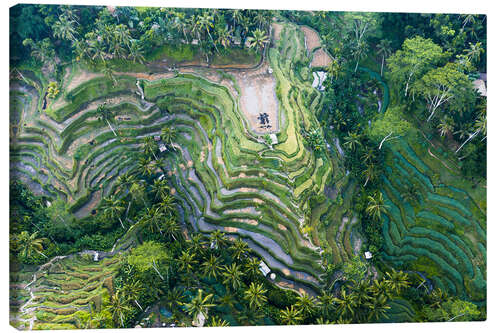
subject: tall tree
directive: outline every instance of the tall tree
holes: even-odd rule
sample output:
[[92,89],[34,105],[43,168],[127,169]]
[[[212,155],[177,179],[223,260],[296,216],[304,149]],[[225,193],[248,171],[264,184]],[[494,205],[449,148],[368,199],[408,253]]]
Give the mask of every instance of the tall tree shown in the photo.
[[387,66],[391,71],[390,76],[393,82],[398,86],[402,86],[404,90],[404,96],[406,97],[410,88],[423,74],[439,62],[443,58],[444,54],[442,48],[430,39],[426,39],[420,36],[416,36],[416,37],[405,40],[402,46],[402,49],[397,51],[387,59]]

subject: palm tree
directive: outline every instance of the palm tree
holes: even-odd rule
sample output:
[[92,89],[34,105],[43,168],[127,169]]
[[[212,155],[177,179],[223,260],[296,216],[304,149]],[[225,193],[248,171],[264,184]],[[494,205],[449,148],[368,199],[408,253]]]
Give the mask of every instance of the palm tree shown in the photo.
[[175,199],[171,194],[167,193],[162,197],[162,201],[158,204],[158,208],[160,212],[164,213],[166,215],[171,216],[172,214],[175,210]]
[[226,321],[216,316],[213,316],[209,322],[208,321],[207,327],[228,327],[229,325],[230,324]]
[[217,249],[221,248],[224,244],[225,246],[227,239],[224,232],[223,232],[219,230],[214,230],[210,235],[210,240],[216,250]]
[[206,243],[203,239],[203,235],[198,233],[197,233],[193,235],[192,234],[191,239],[188,243],[188,250],[192,252],[197,255],[201,253],[203,250]]
[[344,146],[346,146],[349,150],[354,151],[355,151],[357,146],[361,146],[361,140],[360,142],[361,136],[361,135],[354,132],[348,132],[348,136],[344,137],[345,143],[344,141]]
[[303,293],[296,299],[295,306],[299,311],[307,317],[313,315],[315,311],[316,307],[314,300],[314,298],[310,296],[306,293]]
[[451,135],[453,132],[455,124],[453,118],[450,117],[446,115],[442,118],[440,123],[438,126],[439,132],[441,137]]
[[104,204],[103,211],[105,215],[113,219],[118,218],[123,229],[125,229],[123,222],[120,217],[123,212],[126,209],[123,205],[123,201],[119,199],[112,195],[113,196],[107,197],[109,198],[104,198]]
[[135,280],[135,281],[124,285],[121,290],[122,290],[123,294],[131,300],[133,300],[138,307],[139,307],[142,312],[144,310],[138,301],[139,297],[143,294],[144,288],[138,280]]
[[160,224],[160,230],[162,230],[165,236],[176,241],[180,233],[180,227],[176,218],[172,216],[170,216],[166,218],[163,218],[161,223]]
[[126,46],[130,46],[131,40],[130,32],[127,27],[123,24],[118,24],[115,28],[114,34],[121,45]]
[[317,301],[316,305],[318,309],[319,310],[320,310],[323,317],[328,318],[331,312],[334,308],[334,296],[323,291],[322,295],[317,296]]
[[132,310],[128,305],[126,299],[122,296],[121,291],[122,290],[118,290],[115,294],[111,296],[110,303],[108,307],[107,308],[110,312],[115,323],[119,321],[120,319],[121,327],[125,327],[124,320],[124,316],[128,312]]
[[222,28],[217,28],[217,36],[216,43],[222,45],[224,49],[225,48],[229,47],[231,43],[232,37],[232,30],[229,30],[226,25]]
[[483,135],[483,141],[486,137],[487,126],[486,115],[486,114],[482,112],[476,120],[473,127],[474,128],[474,132],[470,134],[469,135],[469,136],[464,142],[455,152],[455,154],[462,149],[465,145],[479,134],[482,133]]
[[162,199],[170,193],[170,188],[165,178],[161,179],[155,179],[153,184],[152,187],[153,192],[155,195],[154,199]]
[[383,73],[383,69],[385,60],[391,53],[392,52],[391,45],[390,41],[386,39],[382,39],[378,45],[377,46],[378,49],[377,54],[381,54],[382,56],[381,69],[380,74],[382,77]]
[[300,323],[302,321],[303,317],[301,316],[301,312],[292,305],[291,307],[288,307],[284,310],[280,310],[280,312],[279,316],[282,323],[286,325],[296,325]]
[[140,41],[135,39],[134,39],[130,41],[129,53],[128,57],[134,62],[138,62],[142,64],[144,63],[145,59],[142,47],[141,48]]
[[479,61],[481,53],[485,52],[484,51],[483,47],[482,49],[482,44],[481,42],[477,42],[474,44],[473,44],[469,42],[469,49],[467,49],[465,50],[467,59],[471,60],[477,63]]
[[267,300],[266,293],[267,291],[261,283],[257,283],[251,282],[250,286],[249,287],[244,293],[244,299],[248,301],[252,309],[256,309],[259,308],[265,304]]
[[211,253],[210,256],[205,262],[203,262],[201,266],[202,266],[204,274],[210,277],[217,279],[220,274],[221,274],[223,267],[221,266],[219,258],[215,256]]
[[420,201],[421,195],[418,187],[414,185],[414,184],[410,182],[409,184],[404,184],[404,189],[401,194],[401,197],[407,202],[413,203],[417,203]]
[[374,318],[378,321],[379,320],[381,316],[385,318],[388,318],[386,311],[391,308],[390,307],[387,303],[387,297],[381,294],[380,294],[375,298],[374,298],[373,302],[369,304],[369,308],[370,310],[368,314],[368,319],[369,321]]
[[54,22],[53,29],[53,36],[57,38],[59,38],[63,40],[67,40],[71,41],[75,40],[75,32],[76,34],[75,26],[76,22],[72,20],[65,15],[60,15],[58,21]]
[[161,133],[161,137],[167,144],[171,146],[173,142],[176,138],[178,133],[177,132],[177,131],[174,127],[170,126],[166,126],[162,128]]
[[224,278],[223,283],[233,288],[233,290],[238,290],[240,287],[242,283],[243,272],[240,269],[239,265],[233,262],[230,266],[225,266],[224,270],[222,274]]
[[184,290],[180,287],[175,286],[173,289],[169,289],[166,294],[164,299],[165,303],[166,306],[172,310],[176,310],[177,306],[181,306],[184,304],[186,296],[184,294]]
[[32,258],[35,252],[47,258],[43,252],[44,248],[43,247],[43,243],[48,240],[45,238],[37,238],[39,232],[35,232],[30,235],[27,231],[23,231],[15,237],[16,242],[19,249],[19,253],[21,257],[26,259],[28,258]]
[[355,308],[357,307],[359,303],[357,301],[356,297],[352,294],[346,294],[345,289],[342,289],[340,294],[340,298],[335,297],[334,300],[336,302],[337,306],[337,310],[340,316],[344,316],[345,314],[349,313],[351,317],[354,316],[355,312]]
[[387,213],[387,207],[384,203],[383,197],[381,192],[377,192],[371,196],[368,196],[368,204],[366,210],[366,211],[372,218],[376,217],[379,221],[382,213]]
[[251,278],[255,278],[255,277],[260,275],[260,260],[254,257],[251,257],[246,261],[244,265],[245,267],[245,273],[249,275]]
[[233,28],[236,29],[236,27],[243,19],[243,11],[239,9],[234,9],[231,11],[231,15],[233,22]]
[[266,34],[265,31],[259,29],[255,29],[257,30],[253,31],[253,35],[248,38],[249,43],[251,48],[256,48],[263,49],[268,42],[269,42],[269,38]]
[[208,11],[204,11],[203,14],[198,16],[197,18],[196,25],[197,25],[199,30],[201,31],[205,31],[208,35],[217,52],[219,52],[210,32],[210,29],[214,27],[213,20],[214,22],[214,16]]
[[389,289],[393,291],[398,295],[402,292],[401,291],[409,287],[410,285],[408,274],[401,271],[397,271],[393,268],[391,272],[386,272],[387,277],[385,282],[389,288]]
[[150,136],[148,136],[144,138],[143,145],[145,153],[150,154],[152,154],[156,161],[157,160],[158,160],[155,154],[155,153],[158,149],[158,147],[156,143],[152,137]]
[[177,259],[180,269],[189,273],[193,272],[194,266],[199,263],[198,262],[195,258],[195,254],[190,252],[189,250],[185,250],[181,252],[181,256]]
[[330,80],[332,83],[334,76],[336,80],[337,79],[341,69],[341,67],[338,61],[338,59],[334,58],[328,66],[327,68],[327,72],[330,76]]
[[374,280],[371,286],[370,285],[371,291],[371,293],[375,296],[377,296],[381,294],[387,297],[388,297],[392,298],[393,294],[392,295],[392,291],[389,287],[386,279],[382,280]]
[[115,32],[112,39],[109,47],[110,51],[114,57],[115,58],[121,58],[125,56],[126,50],[120,39],[120,38]]
[[354,297],[356,303],[361,304],[366,304],[372,301],[373,297],[370,295],[372,291],[372,288],[370,284],[369,280],[362,280],[358,282],[353,286],[350,286],[351,289],[353,289],[353,293]]
[[184,303],[185,306],[188,313],[193,316],[193,321],[196,321],[197,316],[201,313],[206,319],[208,316],[208,312],[210,308],[216,305],[210,302],[214,294],[208,294],[204,297],[202,290],[198,289],[197,296],[192,299],[189,303]]
[[365,178],[365,182],[363,186],[365,187],[367,185],[368,181],[372,180],[376,178],[378,174],[378,170],[375,164],[371,163],[370,162],[367,166],[367,167],[362,173],[362,174]]
[[148,206],[145,200],[145,187],[143,183],[141,182],[133,182],[131,186],[129,191],[134,201],[137,202],[140,200],[143,202],[144,206]]
[[117,135],[110,123],[114,118],[114,115],[112,110],[108,107],[107,108],[106,102],[102,104],[98,105],[97,111],[99,115],[98,117],[102,122],[104,119],[115,136],[117,136]]
[[241,260],[240,259],[241,257],[246,255],[248,253],[249,247],[248,249],[248,244],[240,238],[237,238],[233,243],[229,249],[233,251],[232,255],[233,259]]

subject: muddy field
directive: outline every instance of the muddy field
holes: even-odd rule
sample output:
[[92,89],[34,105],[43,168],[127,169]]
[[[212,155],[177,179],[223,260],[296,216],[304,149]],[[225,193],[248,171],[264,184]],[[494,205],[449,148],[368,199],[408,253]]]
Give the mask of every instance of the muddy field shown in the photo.
[[309,27],[305,26],[301,26],[300,30],[304,33],[305,37],[305,42],[308,53],[310,54],[312,50],[321,46],[321,41],[319,36],[317,32],[313,29]]
[[313,58],[311,63],[311,67],[328,67],[332,60],[328,53],[322,48],[317,50],[313,53]]
[[[241,91],[240,102],[239,100],[240,109],[247,119],[251,130],[255,133],[259,134],[272,133],[279,131],[279,106],[275,91],[276,87],[275,77],[267,72],[269,67],[265,62],[258,70],[250,71],[232,72]],[[262,113],[267,113],[269,118],[269,128],[261,126],[258,116]]]

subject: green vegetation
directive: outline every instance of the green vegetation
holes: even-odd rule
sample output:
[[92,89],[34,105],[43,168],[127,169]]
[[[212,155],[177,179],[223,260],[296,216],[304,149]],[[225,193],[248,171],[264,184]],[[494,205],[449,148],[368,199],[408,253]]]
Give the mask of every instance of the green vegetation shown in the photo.
[[[479,15],[365,13],[23,5],[11,8],[10,133],[11,180],[10,199],[11,324],[22,329],[50,329],[127,327],[272,325],[484,320],[486,316],[486,98],[475,91],[473,81],[485,70],[486,18]],[[271,82],[276,108],[258,91],[261,80]],[[321,90],[313,87],[313,73],[320,70],[327,73]],[[255,124],[254,114],[269,116],[273,130]]]

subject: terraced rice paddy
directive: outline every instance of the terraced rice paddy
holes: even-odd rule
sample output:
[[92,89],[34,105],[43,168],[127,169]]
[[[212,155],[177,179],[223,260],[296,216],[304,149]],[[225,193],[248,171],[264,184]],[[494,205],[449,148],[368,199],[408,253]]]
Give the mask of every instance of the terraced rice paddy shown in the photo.
[[[428,143],[422,141],[420,146],[412,146],[402,141],[393,147],[393,152],[389,158],[386,174],[383,178],[383,189],[384,201],[387,206],[388,214],[384,216],[383,233],[385,241],[384,258],[391,264],[401,268],[425,272],[435,287],[482,304],[485,300],[486,256],[486,214],[480,207],[485,196],[481,195],[474,198],[465,190],[470,184],[463,183],[464,190],[451,185],[458,180],[426,151],[431,148]],[[404,198],[403,193],[411,186],[418,188],[420,197],[414,200]]]
[[[19,109],[21,129],[12,148],[12,173],[26,182],[35,192],[53,198],[62,197],[68,202],[77,218],[84,218],[97,209],[100,199],[114,193],[115,178],[136,166],[143,137],[158,135],[165,124],[175,124],[180,134],[175,144],[176,153],[166,155],[165,170],[175,176],[174,189],[181,205],[183,220],[190,229],[203,232],[222,230],[228,234],[242,236],[277,274],[295,283],[294,288],[319,289],[322,273],[320,240],[315,229],[311,235],[303,231],[305,226],[318,223],[320,215],[315,211],[314,221],[309,218],[309,197],[323,193],[326,184],[336,175],[344,174],[340,166],[334,165],[326,156],[318,157],[304,147],[300,131],[318,127],[314,113],[320,102],[320,94],[311,87],[312,76],[306,66],[298,74],[296,68],[305,57],[304,35],[297,26],[287,24],[280,27],[280,37],[268,51],[267,60],[261,65],[265,73],[270,67],[274,74],[266,73],[275,83],[266,89],[272,89],[278,104],[264,106],[279,124],[278,143],[271,147],[249,126],[252,122],[242,110],[240,80],[229,79],[231,70],[223,75],[216,71],[189,69],[153,75],[138,73],[116,73],[116,85],[106,76],[91,73],[77,66],[68,69],[64,81],[65,93],[42,109],[41,96],[45,96],[43,77],[29,71],[26,75],[30,79],[20,83],[13,98],[21,99],[24,109]],[[116,136],[106,122],[98,119],[97,105],[105,102],[113,109],[115,116],[112,126]],[[331,231],[332,239],[322,242],[323,246],[335,245],[335,237],[348,240],[351,223]],[[339,211],[334,218],[340,224],[343,216]],[[347,249],[338,259],[347,258],[351,252]],[[246,72],[240,71],[237,75],[244,76]],[[248,75],[248,80],[259,79]]]

